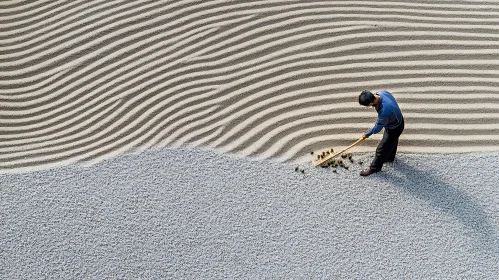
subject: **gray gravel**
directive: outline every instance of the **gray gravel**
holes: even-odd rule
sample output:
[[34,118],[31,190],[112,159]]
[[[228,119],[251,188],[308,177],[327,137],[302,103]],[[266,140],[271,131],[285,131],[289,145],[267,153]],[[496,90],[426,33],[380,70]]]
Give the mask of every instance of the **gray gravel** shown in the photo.
[[[305,166],[305,174],[293,171],[296,164],[264,161],[219,154],[213,151],[187,148],[175,148],[122,156],[88,167],[80,165],[21,174],[0,174],[1,189],[0,270],[2,279],[33,279],[48,278],[71,279],[150,279],[159,278],[218,279],[222,278],[257,279],[499,279],[499,154],[429,155],[402,155],[380,173],[364,178],[359,176],[360,166],[354,165],[335,174],[330,170]],[[367,163],[371,158],[370,154],[358,155]]]

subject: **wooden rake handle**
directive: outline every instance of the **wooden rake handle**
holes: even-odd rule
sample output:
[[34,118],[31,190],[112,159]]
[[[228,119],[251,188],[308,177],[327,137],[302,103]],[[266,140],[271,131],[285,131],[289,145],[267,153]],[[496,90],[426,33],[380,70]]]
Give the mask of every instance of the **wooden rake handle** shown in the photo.
[[351,148],[357,145],[366,139],[367,138],[361,138],[346,148],[342,150],[341,151],[328,156],[323,159],[317,161],[313,163],[313,166],[316,167],[332,159],[346,151]]

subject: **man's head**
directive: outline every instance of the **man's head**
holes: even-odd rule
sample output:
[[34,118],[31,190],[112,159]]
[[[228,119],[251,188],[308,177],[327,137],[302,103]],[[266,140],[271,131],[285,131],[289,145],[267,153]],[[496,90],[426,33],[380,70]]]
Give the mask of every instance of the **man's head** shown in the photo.
[[359,96],[359,104],[365,106],[373,106],[375,101],[375,97],[373,93],[367,90],[363,90]]

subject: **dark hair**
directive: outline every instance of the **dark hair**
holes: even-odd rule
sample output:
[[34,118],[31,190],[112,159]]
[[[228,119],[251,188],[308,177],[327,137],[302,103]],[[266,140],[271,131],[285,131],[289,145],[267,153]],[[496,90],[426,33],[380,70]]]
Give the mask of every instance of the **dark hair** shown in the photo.
[[367,106],[371,103],[374,102],[375,98],[374,94],[371,92],[367,90],[364,90],[359,96],[359,104],[366,106]]

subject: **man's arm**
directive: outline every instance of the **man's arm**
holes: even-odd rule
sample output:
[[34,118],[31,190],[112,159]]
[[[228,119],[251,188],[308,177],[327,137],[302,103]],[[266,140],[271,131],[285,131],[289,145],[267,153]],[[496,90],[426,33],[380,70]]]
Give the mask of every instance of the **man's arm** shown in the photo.
[[366,132],[364,134],[366,138],[373,134],[375,134],[377,133],[388,123],[389,119],[388,117],[379,115],[373,128],[370,129]]

